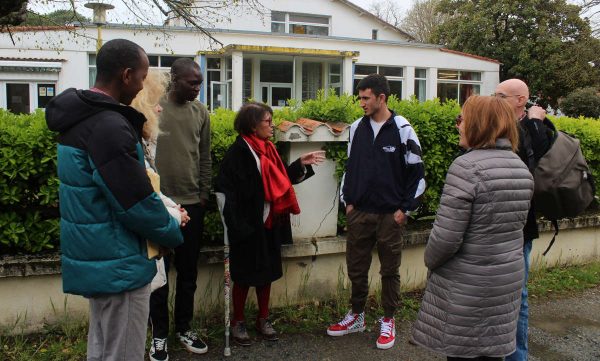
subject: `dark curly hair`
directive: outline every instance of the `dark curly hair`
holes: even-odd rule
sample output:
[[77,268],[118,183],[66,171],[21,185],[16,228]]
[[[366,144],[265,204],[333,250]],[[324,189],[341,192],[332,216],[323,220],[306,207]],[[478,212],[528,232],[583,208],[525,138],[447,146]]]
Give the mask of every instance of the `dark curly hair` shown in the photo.
[[234,128],[239,134],[244,135],[248,135],[253,133],[257,126],[262,120],[265,113],[269,112],[273,116],[273,111],[271,107],[263,103],[253,102],[248,102],[241,107],[236,116],[234,122]]

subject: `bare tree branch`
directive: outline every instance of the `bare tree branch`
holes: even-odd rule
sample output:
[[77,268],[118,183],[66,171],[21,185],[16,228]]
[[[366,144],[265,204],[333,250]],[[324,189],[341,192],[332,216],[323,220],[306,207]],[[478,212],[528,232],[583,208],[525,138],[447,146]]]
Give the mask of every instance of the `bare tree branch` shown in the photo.
[[[167,27],[177,22],[185,26],[198,30],[209,39],[211,43],[223,46],[221,42],[212,35],[210,29],[221,23],[229,21],[235,16],[241,16],[253,13],[261,16],[267,12],[259,0],[113,0],[113,4],[119,3],[128,10],[127,19],[123,23],[135,22],[135,24],[145,26],[150,31],[160,31],[167,37]],[[84,23],[76,14],[76,6],[80,6],[80,0],[0,0],[0,29],[10,26],[18,26],[25,21],[27,10],[27,5],[57,9],[67,9],[72,12],[80,23]]]

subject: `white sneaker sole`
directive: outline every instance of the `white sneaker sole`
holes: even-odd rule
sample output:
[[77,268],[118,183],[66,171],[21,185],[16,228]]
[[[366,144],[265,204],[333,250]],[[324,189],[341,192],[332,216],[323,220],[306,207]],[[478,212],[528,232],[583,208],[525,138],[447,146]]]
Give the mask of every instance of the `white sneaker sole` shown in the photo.
[[362,327],[354,329],[350,329],[339,331],[334,331],[327,329],[327,334],[330,336],[341,336],[352,333],[361,332],[365,331],[366,327],[367,326],[362,326]]
[[192,347],[186,343],[182,341],[179,342],[185,347],[185,349],[188,351],[195,354],[204,354],[208,352],[208,347],[206,347],[202,349]]
[[381,344],[378,342],[376,342],[376,345],[378,349],[389,349],[393,347],[395,342],[395,340],[386,344]]

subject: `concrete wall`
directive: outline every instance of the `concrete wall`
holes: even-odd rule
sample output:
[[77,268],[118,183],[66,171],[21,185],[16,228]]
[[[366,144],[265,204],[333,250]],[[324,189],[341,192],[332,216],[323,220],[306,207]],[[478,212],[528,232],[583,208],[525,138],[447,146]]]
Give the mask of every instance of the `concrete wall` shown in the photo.
[[[0,328],[10,326],[18,320],[29,329],[35,329],[65,314],[84,316],[87,312],[87,300],[82,297],[63,294],[58,256],[47,258],[27,258],[3,257],[0,262]],[[308,241],[283,247],[284,265],[284,277],[273,284],[271,302],[273,306],[291,304],[301,301],[326,298],[338,294],[338,290],[348,286],[345,264],[345,239],[337,237],[317,240],[316,245]],[[559,264],[579,264],[600,260],[600,216],[593,216],[574,220],[561,222],[561,231],[555,244],[546,257],[541,256],[553,235],[547,224],[542,225],[541,238],[535,241],[532,253],[533,267],[549,267]],[[222,249],[206,249],[202,252],[195,308],[197,312],[219,306],[222,300]],[[409,233],[404,239],[406,246],[403,252],[400,271],[403,290],[423,288],[426,280],[426,269],[423,263],[424,244],[428,236],[428,231]],[[375,252],[370,272],[371,292],[379,287],[379,263]]]

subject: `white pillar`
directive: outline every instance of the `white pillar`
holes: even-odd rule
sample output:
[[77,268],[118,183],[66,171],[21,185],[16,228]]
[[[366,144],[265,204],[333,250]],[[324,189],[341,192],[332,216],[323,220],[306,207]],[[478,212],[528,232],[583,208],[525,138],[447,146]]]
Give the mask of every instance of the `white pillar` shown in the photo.
[[405,69],[404,83],[403,90],[402,98],[405,99],[410,99],[410,97],[414,94],[415,72],[415,67],[413,66],[407,66]]
[[342,93],[353,94],[353,79],[354,73],[352,57],[346,57],[343,59],[342,70],[342,83],[343,81],[342,89]]
[[438,96],[437,91],[437,87],[438,77],[437,79],[438,68],[428,68],[427,71],[427,90],[426,88],[427,99],[432,99],[437,97]]
[[232,55],[232,97],[231,101],[232,109],[236,111],[242,106],[243,100],[243,56],[242,52],[233,52]]

